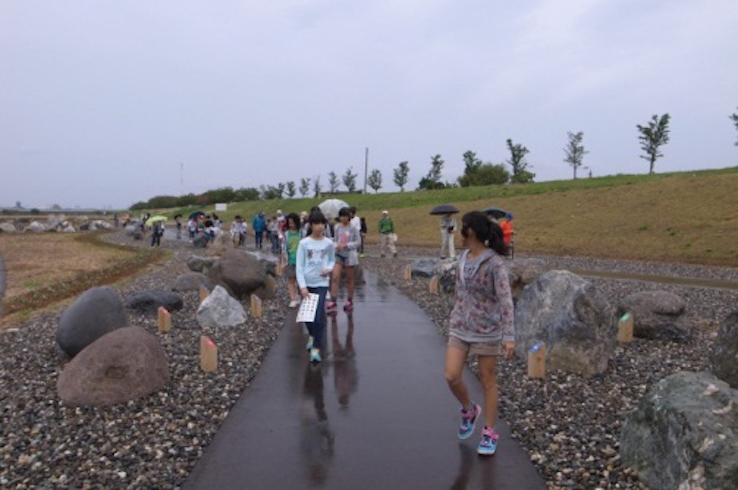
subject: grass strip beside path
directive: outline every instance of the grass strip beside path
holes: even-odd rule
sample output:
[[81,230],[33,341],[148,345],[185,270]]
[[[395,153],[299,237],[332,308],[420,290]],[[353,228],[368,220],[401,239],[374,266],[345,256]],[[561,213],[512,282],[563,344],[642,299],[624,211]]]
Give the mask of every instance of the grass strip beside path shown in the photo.
[[80,272],[69,278],[46,284],[31,291],[6,299],[4,303],[4,311],[5,315],[41,309],[54,303],[74,296],[90,288],[113,283],[137,273],[151,264],[155,263],[169,255],[165,250],[143,247],[130,247],[106,242],[101,240],[101,236],[109,232],[95,232],[75,236],[75,240],[90,246],[114,249],[131,253],[129,257],[118,260],[106,267],[96,270]]

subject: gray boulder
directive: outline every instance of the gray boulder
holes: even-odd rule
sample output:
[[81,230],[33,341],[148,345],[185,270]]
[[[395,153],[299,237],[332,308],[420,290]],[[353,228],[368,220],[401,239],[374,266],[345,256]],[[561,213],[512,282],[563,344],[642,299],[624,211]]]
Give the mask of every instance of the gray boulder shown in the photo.
[[187,259],[187,264],[188,268],[194,272],[202,273],[208,268],[212,266],[219,258],[213,257],[205,257],[193,255]]
[[738,389],[738,309],[729,315],[724,321],[715,340],[713,353],[711,359],[711,370],[717,377],[726,382],[734,389]]
[[446,293],[451,293],[455,291],[456,279],[458,263],[458,259],[455,258],[451,259],[446,259],[438,262],[435,269],[434,273],[439,279],[439,286],[441,290]]
[[137,229],[139,229],[137,226],[130,224],[126,226],[125,225],[124,231],[125,229],[125,234],[132,237]]
[[57,342],[62,351],[71,357],[75,356],[83,349],[102,336],[127,325],[127,320],[124,307],[117,293],[109,287],[105,286],[87,290],[74,301],[62,314],[59,321],[56,334]]
[[508,271],[508,277],[515,303],[520,297],[525,287],[533,282],[542,274],[546,271],[545,263],[541,260],[537,259],[515,259]]
[[196,237],[193,241],[193,247],[196,248],[203,248],[203,249],[207,248],[208,244],[208,239],[205,235],[201,234],[200,235]]
[[144,397],[165,387],[170,382],[165,352],[155,337],[139,327],[126,327],[104,335],[82,351],[66,365],[57,382],[57,391],[63,403],[69,406],[109,406]]
[[204,274],[197,272],[193,272],[179,275],[175,281],[172,288],[173,290],[181,292],[192,291],[199,291],[201,286],[209,290],[212,290],[212,285],[208,279]]
[[237,250],[228,250],[222,257],[214,262],[215,263],[204,272],[213,285],[220,285],[226,288],[229,293],[235,298],[240,299],[246,298],[260,288],[265,285],[267,275],[258,261],[253,257],[247,254]]
[[175,292],[158,289],[139,291],[133,294],[126,299],[124,303],[127,308],[147,312],[156,312],[161,305],[169,311],[179,310],[183,308],[183,299],[181,295]]
[[436,268],[440,262],[438,259],[422,258],[418,259],[411,263],[411,275],[414,277],[431,277],[434,275]]
[[29,232],[34,233],[40,233],[45,231],[46,227],[42,224],[36,221],[32,221],[29,225],[24,228],[23,232],[25,233]]
[[9,223],[0,223],[0,232],[7,233],[15,233],[17,232],[16,228],[13,224]]
[[664,291],[647,291],[632,294],[624,298],[618,306],[617,312],[619,316],[629,312],[633,314],[634,320],[634,336],[641,338],[683,342],[688,340],[690,336],[688,327],[682,316],[685,310],[685,301],[675,294]]
[[279,262],[279,257],[272,254],[258,251],[254,252],[244,252],[252,257],[256,259],[266,273],[272,276],[276,276],[276,272],[277,266]]
[[63,229],[63,232],[68,233],[74,233],[76,232],[75,228],[71,225],[69,225]]
[[617,328],[614,310],[592,283],[568,271],[549,271],[539,277],[524,290],[516,306],[515,315],[516,342],[518,353],[525,358],[529,349],[540,340],[548,345],[548,365],[552,368],[589,377],[605,372],[616,343]]
[[197,311],[196,316],[198,323],[204,327],[213,327],[217,328],[238,326],[246,322],[247,318],[246,312],[240,302],[230,296],[226,290],[220,286],[216,286],[214,289],[200,305]]
[[654,489],[738,489],[738,392],[708,373],[680,372],[663,379],[646,395],[624,423],[620,444],[620,454],[623,462],[637,472],[641,480]]
[[139,229],[135,229],[132,235],[133,239],[139,241],[139,240],[143,240],[143,234],[141,230]]

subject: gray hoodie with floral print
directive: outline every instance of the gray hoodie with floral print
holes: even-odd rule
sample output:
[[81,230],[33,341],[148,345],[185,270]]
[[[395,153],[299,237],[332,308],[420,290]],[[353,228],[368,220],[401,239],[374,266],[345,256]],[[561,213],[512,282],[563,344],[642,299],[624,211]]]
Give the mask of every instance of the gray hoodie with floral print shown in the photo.
[[495,342],[515,340],[514,321],[514,310],[511,290],[508,279],[507,268],[503,259],[491,249],[486,249],[481,255],[470,261],[467,250],[461,256],[458,264],[456,286],[456,302],[450,317],[449,335],[467,342]]

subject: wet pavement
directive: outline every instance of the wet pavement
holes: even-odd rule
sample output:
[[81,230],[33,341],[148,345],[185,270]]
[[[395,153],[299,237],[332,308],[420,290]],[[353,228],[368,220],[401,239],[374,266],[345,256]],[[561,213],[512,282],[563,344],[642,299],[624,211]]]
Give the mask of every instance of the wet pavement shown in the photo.
[[[480,426],[469,440],[459,441],[455,435],[459,422],[458,405],[444,381],[445,343],[432,322],[414,302],[366,272],[367,285],[358,289],[352,316],[341,311],[334,319],[329,318],[323,363],[310,366],[305,348],[307,337],[304,327],[295,323],[293,312],[254,380],[241,396],[186,482],[187,489],[393,489],[542,489],[546,487],[524,451],[511,439],[508,427],[499,422],[500,444],[496,456],[485,458],[476,455]],[[474,400],[482,400],[480,385],[472,373],[465,373]]]

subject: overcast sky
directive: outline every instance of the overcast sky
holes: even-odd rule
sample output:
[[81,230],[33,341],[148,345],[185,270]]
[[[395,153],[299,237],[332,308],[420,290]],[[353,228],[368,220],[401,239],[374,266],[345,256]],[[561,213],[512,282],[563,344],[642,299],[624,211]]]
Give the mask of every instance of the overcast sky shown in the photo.
[[738,165],[737,132],[728,117],[738,106],[738,2],[734,0],[524,0],[518,1],[460,0],[200,0],[54,1],[4,0],[0,3],[0,204],[124,207],[159,194],[179,195],[223,186],[250,187],[321,175],[324,189],[328,171],[360,170],[363,183],[364,147],[370,147],[370,167],[382,170],[386,190],[394,190],[392,171],[402,159],[410,161],[412,189],[429,168],[430,156],[439,153],[445,160],[443,180],[454,180],[463,172],[462,154],[470,149],[485,161],[499,163],[507,159],[506,138],[530,148],[528,158],[537,181],[570,178],[572,170],[563,162],[567,131],[583,131],[587,164],[595,175],[647,172],[648,163],[641,159],[636,126],[665,111],[672,115],[671,140],[655,170],[670,171]]

